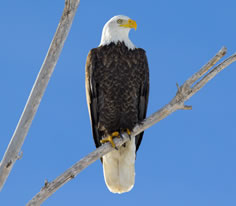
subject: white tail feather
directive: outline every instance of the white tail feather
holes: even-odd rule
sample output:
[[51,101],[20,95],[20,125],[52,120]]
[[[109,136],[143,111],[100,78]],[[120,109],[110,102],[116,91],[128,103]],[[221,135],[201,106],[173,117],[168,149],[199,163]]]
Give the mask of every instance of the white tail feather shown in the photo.
[[110,191],[114,193],[119,193],[119,194],[130,191],[134,185],[135,179],[135,152],[136,148],[135,143],[135,138],[131,138],[133,139],[131,141],[126,143],[125,147],[123,146],[118,149],[120,150],[115,150],[103,156],[103,164],[104,178],[107,186]]

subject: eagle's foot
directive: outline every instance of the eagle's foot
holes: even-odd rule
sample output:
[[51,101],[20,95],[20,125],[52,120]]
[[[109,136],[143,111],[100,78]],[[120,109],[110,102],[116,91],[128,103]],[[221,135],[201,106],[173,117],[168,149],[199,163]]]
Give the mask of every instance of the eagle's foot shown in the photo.
[[[131,135],[130,137],[131,132],[128,128],[126,129],[121,131],[121,135],[124,131],[125,132],[128,134],[130,141],[131,139]],[[123,138],[122,134],[121,137]]]
[[112,134],[105,138],[101,140],[100,139],[100,143],[104,143],[109,142],[111,143],[112,147],[118,150],[118,149],[115,144],[113,140],[114,137],[120,137],[120,136],[119,132],[115,131],[117,132],[113,132]]

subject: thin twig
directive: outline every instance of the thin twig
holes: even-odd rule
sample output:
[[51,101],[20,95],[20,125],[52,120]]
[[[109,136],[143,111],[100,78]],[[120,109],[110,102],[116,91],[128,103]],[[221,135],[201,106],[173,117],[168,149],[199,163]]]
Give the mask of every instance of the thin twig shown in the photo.
[[[198,92],[203,86],[217,74],[225,68],[236,60],[236,54],[231,56],[222,63],[217,66],[208,72],[212,66],[224,56],[226,52],[226,48],[222,48],[214,57],[195,74],[188,79],[181,87],[178,86],[177,94],[169,103],[152,115],[140,123],[136,125],[131,134],[131,138],[155,124],[169,115],[175,111],[179,109],[191,109],[191,106],[184,105],[184,102],[188,100],[191,96]],[[80,160],[70,168],[68,169],[61,175],[51,182],[47,182],[47,185],[43,187],[39,193],[34,196],[32,200],[28,202],[27,206],[32,206],[39,205],[43,202],[49,197],[57,190],[80,173],[80,172],[98,159],[99,159],[104,155],[113,150],[113,149],[109,143],[107,143],[96,149],[96,150]],[[118,148],[120,146],[129,140],[128,134],[124,133],[124,138],[115,139],[115,143]],[[202,75],[207,74],[204,76]],[[195,82],[200,81],[197,83]]]
[[57,29],[46,56],[36,80],[34,84],[24,109],[11,140],[0,164],[0,192],[14,164],[19,157],[19,153],[32,122],[49,81],[57,62],[65,41],[70,30],[71,25],[78,6],[80,1],[81,0],[66,0],[66,2],[64,10]]

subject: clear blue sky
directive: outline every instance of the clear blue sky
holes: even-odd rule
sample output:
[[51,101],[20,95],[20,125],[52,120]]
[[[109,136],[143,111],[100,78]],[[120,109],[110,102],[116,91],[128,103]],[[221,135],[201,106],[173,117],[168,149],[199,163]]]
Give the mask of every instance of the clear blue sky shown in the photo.
[[[116,14],[124,14],[137,21],[138,26],[137,31],[131,31],[130,37],[137,46],[145,49],[149,60],[151,88],[148,114],[152,113],[167,103],[176,94],[176,82],[181,84],[204,64],[224,45],[228,48],[228,55],[236,52],[236,0],[204,0],[192,1],[186,0],[174,1],[153,0],[139,1],[124,0],[116,1],[89,1],[82,0],[73,23],[72,28],[52,77],[22,149],[24,157],[16,163],[0,195],[0,205],[14,206],[25,205],[42,187],[45,179],[51,181],[77,161],[95,149],[92,137],[85,95],[84,76],[86,56],[90,49],[99,45],[102,28],[106,21]],[[136,161],[136,184],[131,192],[121,195],[112,194],[106,188],[103,177],[102,166],[99,161],[92,165],[50,197],[43,205],[48,206],[81,205],[92,205],[101,202],[103,206],[110,205],[116,206],[132,204],[139,205],[184,206],[209,206],[236,205],[236,124],[236,95],[235,91],[236,63],[230,66],[216,77],[186,104],[193,105],[193,111],[178,111],[146,131]],[[0,159],[1,159],[13,133],[57,26],[64,6],[64,0],[52,1],[45,0],[37,1],[2,1],[0,9],[1,26],[0,41],[0,91],[1,95],[0,110]]]

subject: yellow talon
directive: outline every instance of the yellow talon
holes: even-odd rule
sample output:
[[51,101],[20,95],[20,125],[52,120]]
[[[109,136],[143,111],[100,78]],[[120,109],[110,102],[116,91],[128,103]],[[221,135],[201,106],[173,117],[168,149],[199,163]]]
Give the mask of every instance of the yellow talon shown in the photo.
[[121,131],[124,132],[126,132],[129,136],[131,133],[131,132],[128,128]]
[[110,135],[113,137],[119,137],[119,132],[115,131],[117,132],[114,132]]
[[132,132],[128,129],[126,129],[127,134],[130,135],[131,133]]
[[100,143],[103,143],[110,142],[113,148],[116,148],[115,144],[113,140],[113,137],[120,137],[119,134],[119,132],[115,131],[117,132],[113,132],[112,134],[105,138],[101,140],[100,139]]

